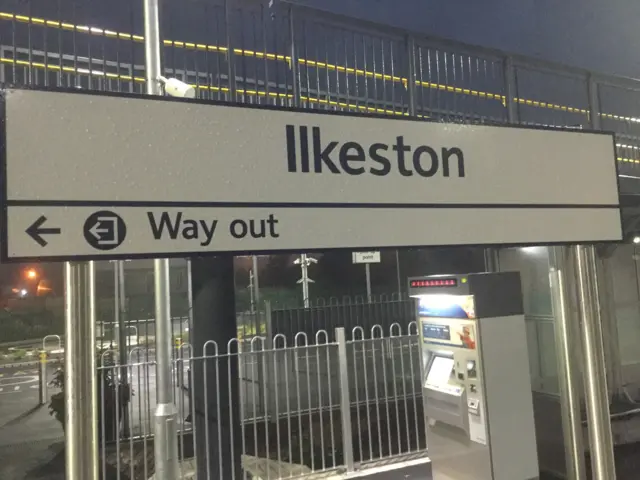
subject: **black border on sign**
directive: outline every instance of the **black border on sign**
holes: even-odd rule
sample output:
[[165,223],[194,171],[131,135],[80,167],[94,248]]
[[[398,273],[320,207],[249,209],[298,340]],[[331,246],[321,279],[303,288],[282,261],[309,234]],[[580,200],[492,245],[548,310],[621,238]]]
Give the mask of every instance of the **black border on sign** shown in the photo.
[[107,254],[63,256],[15,257],[3,259],[2,263],[10,264],[21,263],[33,263],[79,261],[93,261],[158,259],[196,258],[225,255],[241,256],[283,254],[295,254],[303,251],[309,254],[322,253],[329,251],[343,251],[347,252],[362,251],[378,251],[385,252],[405,248],[413,249],[418,248],[505,248],[528,247],[544,247],[563,246],[580,244],[589,245],[619,243],[618,239],[608,241],[589,241],[537,243],[493,244],[472,244],[404,245],[378,247],[368,246],[359,246],[343,248],[300,249],[272,250],[253,250],[213,251],[209,252],[195,251],[164,253],[140,254]]
[[[624,237],[622,209],[620,203],[613,205],[558,205],[550,204],[538,205],[516,204],[394,204],[296,203],[176,202],[78,201],[45,201],[41,200],[25,201],[8,201],[7,181],[6,92],[10,90],[23,91],[37,91],[111,97],[119,98],[218,106],[223,107],[292,112],[310,114],[382,119],[390,121],[406,121],[432,123],[441,123],[436,120],[405,116],[392,116],[368,112],[362,113],[250,104],[212,100],[186,99],[140,94],[36,86],[28,87],[15,87],[7,85],[0,92],[0,208],[2,216],[0,220],[0,261],[7,263],[88,260],[134,259],[198,257],[224,254],[239,255],[286,253],[298,252],[301,250],[283,250],[159,253],[134,255],[128,254],[113,255],[105,254],[68,256],[9,257],[8,238],[8,206],[50,206],[71,207],[75,206],[134,207],[144,206],[179,207],[246,207],[250,206],[292,208],[475,208],[481,209],[494,208],[511,208],[518,209],[534,208],[615,209],[619,211],[622,236],[620,240],[601,241],[551,242],[543,246],[558,246],[582,243],[589,244],[598,243],[602,244],[619,243]],[[612,137],[613,157],[618,194],[620,198],[620,181],[616,150],[616,137],[614,132],[590,129],[578,129],[567,127],[533,126],[517,124],[501,124],[499,125],[474,125],[489,128],[507,128],[571,133],[608,135]],[[539,246],[541,244],[519,243],[512,244],[405,245],[378,247],[368,245],[359,247],[304,250],[312,253],[333,250],[384,250],[399,248],[477,247],[502,247]]]

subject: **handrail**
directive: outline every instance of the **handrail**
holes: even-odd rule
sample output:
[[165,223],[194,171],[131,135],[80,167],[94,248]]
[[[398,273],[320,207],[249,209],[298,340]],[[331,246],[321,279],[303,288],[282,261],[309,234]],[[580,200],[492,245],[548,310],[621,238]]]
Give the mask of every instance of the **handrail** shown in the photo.
[[[144,42],[143,36],[76,24],[5,12],[0,12],[0,20],[7,20],[101,36],[138,42]],[[0,64],[9,64],[81,75],[104,77],[110,79],[141,83],[146,82],[143,77],[115,73],[87,68],[65,66],[60,64],[43,63],[4,57],[0,57]],[[297,62],[308,67],[340,72],[350,75],[360,76],[400,83],[406,88],[409,80],[405,77],[385,74],[361,69],[298,57]],[[308,96],[300,96],[300,100],[309,104],[327,105],[362,112],[384,114],[396,116],[409,116],[408,110],[402,107],[398,109],[383,108],[376,106],[358,104],[327,98],[315,98]],[[505,95],[415,79],[415,84],[419,87],[499,101],[505,106],[508,99]],[[584,115],[589,118],[589,109],[515,97],[511,100],[517,104]],[[172,40],[163,40],[164,45],[179,48],[225,53],[229,53],[229,47]],[[287,99],[293,98],[293,94],[265,90],[235,88],[235,94],[268,98]],[[291,63],[291,56],[243,49],[232,48],[234,54]],[[606,85],[616,86],[620,83],[620,88],[640,90],[640,81],[621,77],[597,75]],[[574,69],[544,61],[536,61],[536,65],[541,64],[548,69],[558,69],[557,74],[567,74],[582,75],[589,72],[579,69]],[[640,123],[640,118],[601,112],[597,113],[602,118],[630,123]],[[495,56],[494,61],[501,56],[505,58],[510,54],[476,47],[466,46],[467,52],[470,50]],[[194,84],[197,89],[221,93],[231,93],[229,88],[221,86]],[[623,163],[640,164],[640,159],[618,156],[617,160]],[[438,39],[451,47],[457,46],[459,42]],[[520,64],[528,59],[517,55],[513,56]],[[337,15],[329,12],[321,12],[333,18]],[[422,35],[413,34],[419,39],[428,38]],[[422,115],[417,116],[421,118],[429,118]]]
[[[0,12],[0,20],[16,21],[35,25],[62,29],[92,35],[103,36],[107,38],[122,39],[138,42],[144,42],[143,36],[83,25],[77,25],[67,22],[51,20],[6,12]],[[362,69],[302,58],[297,58],[298,64],[309,67],[340,72],[350,75],[389,81],[406,86],[409,80],[405,77],[380,73]],[[502,94],[471,89],[440,83],[419,80],[415,80],[416,86],[459,94],[495,100],[505,103],[507,98]],[[588,115],[588,109],[516,97],[512,100],[518,104],[559,111]],[[228,47],[216,45],[173,40],[163,40],[164,46],[202,51],[225,53],[229,51]],[[232,48],[233,54],[256,58],[263,58],[291,63],[291,56],[238,48]],[[73,72],[73,67],[62,67],[63,71],[84,74],[95,74],[109,78],[140,82],[144,82],[144,78],[124,76],[102,72]],[[380,113],[399,114],[395,111],[383,109],[371,108],[348,104],[347,108]],[[601,113],[602,117],[614,120],[631,122],[639,120],[632,117]],[[193,86],[198,88],[228,93],[228,89],[221,87],[198,85]],[[279,94],[270,92],[260,92],[256,90],[250,93],[245,91],[245,95],[270,96],[279,96]],[[60,67],[33,63],[29,66],[40,68],[60,69]],[[13,59],[1,58],[0,62],[10,63]],[[324,101],[316,99],[309,99],[310,102],[325,103]],[[326,101],[326,104],[332,105],[332,101]]]

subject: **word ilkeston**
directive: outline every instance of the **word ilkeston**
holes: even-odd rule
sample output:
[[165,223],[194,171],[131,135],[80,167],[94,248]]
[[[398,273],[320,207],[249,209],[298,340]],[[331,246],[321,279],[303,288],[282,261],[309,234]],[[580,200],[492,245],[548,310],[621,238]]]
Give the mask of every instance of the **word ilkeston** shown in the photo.
[[296,140],[296,126],[286,125],[286,131],[288,171],[292,173],[324,173],[356,175],[371,174],[377,176],[386,176],[396,170],[401,176],[410,177],[416,174],[425,178],[434,177],[440,170],[443,177],[465,177],[465,163],[463,151],[457,147],[443,147],[438,150],[430,146],[422,145],[415,147],[405,144],[404,136],[396,136],[395,144],[379,143],[365,146],[353,141],[340,142],[335,139],[323,144],[320,127],[311,127],[311,139],[309,139],[309,126],[300,126],[298,135],[300,158],[298,163]]
[[[198,240],[201,246],[209,246],[218,230],[219,224],[218,219],[205,219],[185,218],[182,212],[173,213],[165,212],[158,213],[147,212],[150,228],[155,239],[160,240],[167,237],[171,239]],[[278,221],[272,213],[265,219],[235,219],[229,222],[227,231],[233,238],[240,239],[248,237],[253,238],[278,238],[280,234],[275,231]]]

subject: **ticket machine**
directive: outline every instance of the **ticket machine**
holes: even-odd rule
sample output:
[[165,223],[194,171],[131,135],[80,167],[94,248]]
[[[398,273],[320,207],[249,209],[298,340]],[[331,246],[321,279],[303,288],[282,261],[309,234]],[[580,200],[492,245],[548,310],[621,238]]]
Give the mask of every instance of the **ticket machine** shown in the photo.
[[421,277],[408,279],[410,296],[417,298],[417,311],[422,359],[421,371],[428,451],[432,464],[434,480],[526,480],[539,478],[531,385],[521,287],[519,274],[511,272]]

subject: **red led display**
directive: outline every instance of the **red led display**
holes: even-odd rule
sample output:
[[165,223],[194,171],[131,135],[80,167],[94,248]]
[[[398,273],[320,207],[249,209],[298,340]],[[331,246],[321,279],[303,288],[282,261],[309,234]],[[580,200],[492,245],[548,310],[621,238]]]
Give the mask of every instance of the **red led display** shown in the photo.
[[411,288],[428,287],[453,287],[457,286],[457,279],[430,279],[428,280],[413,280],[410,284]]

